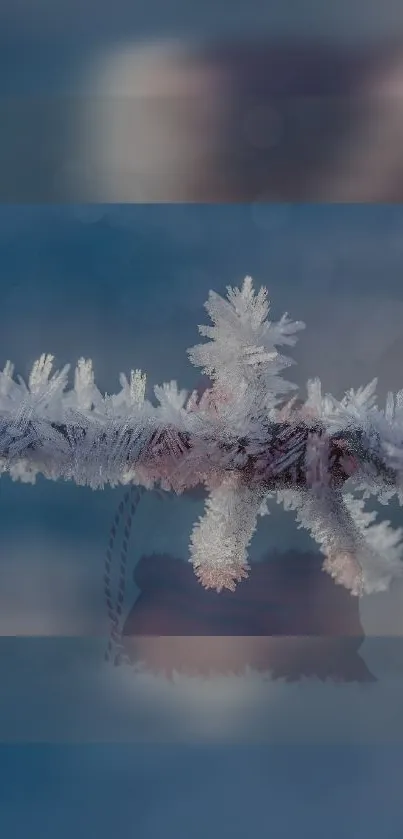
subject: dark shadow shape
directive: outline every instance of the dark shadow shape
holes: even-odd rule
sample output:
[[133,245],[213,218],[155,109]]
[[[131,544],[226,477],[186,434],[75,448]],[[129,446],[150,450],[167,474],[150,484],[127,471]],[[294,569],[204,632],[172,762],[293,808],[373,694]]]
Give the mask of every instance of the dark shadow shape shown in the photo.
[[315,677],[321,680],[367,683],[377,681],[359,654],[364,635],[359,613],[359,601],[322,571],[322,557],[314,553],[289,551],[283,554],[269,553],[262,562],[254,563],[248,579],[239,584],[235,592],[224,591],[219,593],[204,590],[196,578],[191,564],[168,555],[141,556],[134,573],[134,579],[141,591],[123,626],[123,646],[132,661],[143,661],[147,668],[171,674],[175,671],[190,673],[244,672],[245,666],[263,672],[270,671],[272,677],[293,681],[306,677]]

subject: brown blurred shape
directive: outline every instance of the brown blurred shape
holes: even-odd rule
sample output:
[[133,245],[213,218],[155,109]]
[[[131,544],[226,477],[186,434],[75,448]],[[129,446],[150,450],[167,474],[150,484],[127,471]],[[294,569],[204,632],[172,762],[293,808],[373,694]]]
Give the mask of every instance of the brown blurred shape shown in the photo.
[[0,200],[8,202],[252,202],[400,202],[403,198],[403,42],[355,47],[273,40],[199,45],[178,40],[118,45],[100,52],[84,71],[77,96],[7,97],[0,98],[2,130],[0,141]]
[[84,200],[131,201],[209,202],[400,201],[403,196],[403,50],[400,45],[354,49],[287,43],[249,42],[200,46],[164,43],[123,49],[107,59],[93,78],[100,97],[85,105],[82,169],[78,173]]
[[143,662],[147,669],[172,675],[173,671],[205,675],[243,672],[246,667],[291,681],[306,677],[345,682],[372,682],[376,680],[358,653],[364,636],[360,619],[358,601],[321,570],[322,557],[315,554],[290,551],[284,554],[271,554],[264,561],[252,564],[250,575],[234,592],[224,591],[219,594],[203,589],[196,579],[190,564],[168,555],[142,556],[135,570],[134,577],[140,593],[127,618],[123,630],[124,647],[133,662]]

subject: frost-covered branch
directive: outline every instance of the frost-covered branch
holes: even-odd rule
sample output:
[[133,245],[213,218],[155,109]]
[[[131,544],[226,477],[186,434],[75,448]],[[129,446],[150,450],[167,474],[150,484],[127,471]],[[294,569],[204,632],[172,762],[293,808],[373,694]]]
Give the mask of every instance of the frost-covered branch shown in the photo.
[[364,512],[364,499],[373,493],[385,504],[394,493],[403,502],[403,391],[389,395],[384,410],[376,406],[376,379],[366,387],[348,391],[341,401],[323,394],[319,380],[308,381],[307,399],[288,398],[296,388],[280,374],[293,362],[279,352],[278,347],[293,346],[303,325],[285,315],[276,323],[268,319],[270,308],[265,287],[255,293],[249,276],[240,289],[227,289],[227,300],[211,291],[205,306],[214,326],[199,326],[200,334],[209,340],[188,350],[189,360],[211,378],[211,386],[201,395],[180,390],[175,380],[154,388],[157,405],[145,398],[145,375],[138,369],[120,377],[121,391],[115,395],[102,395],[95,384],[91,361],[80,360],[75,371],[73,388],[68,389],[68,368],[52,373],[52,356],[44,355],[35,363],[27,384],[19,376],[16,381],[9,361],[0,375],[0,468],[14,479],[34,482],[38,473],[50,479],[70,480],[97,489],[106,485],[131,484],[181,493],[201,483],[209,490],[205,516],[195,525],[189,550],[197,576],[206,587],[231,588],[247,574],[247,549],[255,530],[258,515],[267,512],[267,501],[273,497],[295,510],[300,524],[308,529],[324,553],[324,569],[354,594],[385,589],[392,577],[401,574],[403,551],[400,531],[393,532],[388,523],[375,524],[372,514]]

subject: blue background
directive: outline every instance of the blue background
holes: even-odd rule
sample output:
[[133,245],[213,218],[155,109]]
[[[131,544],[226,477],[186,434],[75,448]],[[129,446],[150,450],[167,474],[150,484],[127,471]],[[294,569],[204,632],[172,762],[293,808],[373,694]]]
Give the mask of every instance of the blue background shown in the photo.
[[[12,837],[106,836],[115,833],[149,837],[259,836],[401,837],[403,824],[399,778],[402,751],[400,642],[373,640],[366,653],[381,681],[371,694],[344,686],[273,686],[269,701],[244,699],[246,723],[239,746],[236,724],[221,744],[220,730],[205,744],[203,730],[177,719],[171,728],[165,687],[152,686],[152,708],[143,682],[128,693],[118,682],[120,675],[101,671],[105,624],[101,575],[109,523],[122,493],[118,490],[97,491],[39,480],[36,487],[14,484],[6,476],[0,487],[1,663],[0,728],[0,833]],[[176,377],[181,386],[193,387],[199,374],[187,361],[185,349],[198,341],[197,324],[207,321],[203,306],[210,288],[224,294],[226,284],[239,284],[247,273],[269,288],[275,318],[285,310],[308,325],[292,355],[300,362],[289,373],[301,385],[309,376],[320,375],[326,388],[340,395],[345,387],[363,384],[379,373],[381,395],[401,385],[403,290],[403,212],[399,207],[193,206],[41,207],[0,207],[0,360],[11,359],[24,377],[41,352],[53,352],[58,367],[82,356],[93,358],[98,386],[109,393],[118,388],[118,373],[138,366],[148,374],[149,396],[153,385]],[[131,564],[145,551],[165,550],[186,559],[191,525],[203,508],[186,498],[160,505],[152,496],[145,499],[136,519]],[[253,561],[269,546],[306,548],[310,541],[282,513],[262,522],[251,550]],[[400,592],[391,600],[382,598],[367,611],[367,627],[387,626],[390,635],[401,635]]]

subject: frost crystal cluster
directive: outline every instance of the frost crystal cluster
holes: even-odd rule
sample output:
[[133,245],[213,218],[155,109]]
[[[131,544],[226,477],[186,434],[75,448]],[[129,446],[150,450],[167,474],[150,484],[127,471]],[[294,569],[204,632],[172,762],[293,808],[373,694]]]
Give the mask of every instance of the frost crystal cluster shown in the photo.
[[403,504],[403,391],[388,396],[385,410],[376,406],[376,379],[366,387],[348,391],[341,401],[323,394],[319,380],[308,381],[306,400],[293,394],[296,387],[280,375],[293,362],[278,349],[294,345],[304,324],[283,316],[277,323],[269,320],[270,305],[265,287],[255,293],[251,277],[246,277],[241,288],[227,288],[227,300],[212,291],[205,305],[213,326],[199,326],[200,334],[208,340],[188,350],[189,360],[211,379],[211,385],[201,396],[179,389],[175,381],[153,388],[158,405],[145,398],[145,377],[138,369],[120,377],[121,391],[115,395],[102,395],[95,384],[91,361],[80,360],[76,368],[73,388],[68,388],[68,367],[52,374],[52,356],[44,355],[34,365],[27,384],[13,377],[13,366],[8,362],[0,376],[0,468],[14,479],[34,482],[38,472],[50,479],[65,479],[97,489],[107,485],[131,484],[181,493],[201,483],[208,491],[205,513],[194,526],[190,546],[190,559],[200,581],[206,588],[231,589],[248,574],[248,549],[259,515],[268,514],[271,499],[294,511],[299,525],[308,529],[324,554],[323,569],[355,595],[387,589],[391,579],[403,572],[403,533],[365,510],[365,500],[373,494],[385,505],[394,494]]

